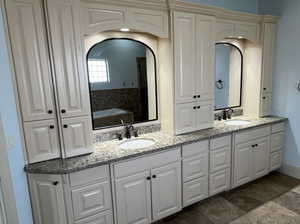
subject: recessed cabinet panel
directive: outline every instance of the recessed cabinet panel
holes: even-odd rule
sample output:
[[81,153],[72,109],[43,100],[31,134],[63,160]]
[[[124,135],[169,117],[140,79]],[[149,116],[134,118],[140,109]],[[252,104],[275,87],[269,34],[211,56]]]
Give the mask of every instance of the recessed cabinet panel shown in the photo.
[[88,217],[91,215],[96,214],[102,211],[109,209],[111,206],[110,187],[109,180],[107,179],[98,183],[83,187],[72,190],[73,206],[74,218],[77,220],[83,218]]
[[80,39],[81,35],[78,16],[78,11],[74,5],[74,1],[66,0],[47,0],[49,19],[51,40],[53,53],[54,66],[59,102],[59,108],[62,118],[78,116],[89,115],[89,108],[90,108],[87,76],[84,64],[83,47]]
[[262,117],[271,115],[272,111],[272,95],[270,94],[266,94],[261,97],[261,115]]
[[252,180],[252,150],[251,143],[247,143],[245,144],[241,144],[236,146],[235,149],[234,171],[234,183],[235,187],[239,186],[248,182]]
[[85,34],[92,34],[100,32],[105,30],[118,29],[125,27],[125,17],[126,9],[125,7],[121,7],[108,5],[97,3],[92,3],[86,0],[81,0],[82,4],[82,11],[84,16],[83,27]]
[[284,140],[284,132],[279,132],[275,134],[272,134],[271,137],[271,152],[274,152],[282,149]]
[[151,179],[152,185],[152,201],[153,221],[156,221],[177,212],[177,211],[181,210],[181,168],[180,161],[176,163],[170,164],[162,167],[151,170],[152,180]]
[[213,126],[214,116],[214,107],[212,101],[207,101],[209,102],[203,102],[196,104],[197,109],[195,110],[196,114],[196,126],[195,130],[199,130],[209,128]]
[[189,205],[193,204],[204,199],[208,197],[208,176],[204,176],[204,177],[199,178],[183,184],[183,206],[185,207]]
[[183,175],[183,180],[184,182],[192,180],[196,178],[197,178],[208,175],[208,167],[209,169],[208,160],[208,153],[203,153],[199,155],[195,155],[189,158],[184,159],[182,163]]
[[270,171],[276,170],[277,169],[281,167],[282,163],[282,158],[283,160],[282,155],[283,157],[282,153],[283,155],[282,151],[277,151],[279,152],[275,152],[271,153],[270,164]]
[[140,173],[135,174],[122,178],[116,180],[116,195],[117,217],[117,223],[124,224],[149,224],[151,221],[151,203],[150,180],[150,171],[145,171]]
[[38,0],[29,0],[25,1],[15,0],[6,1],[8,22],[12,47],[12,51],[14,58],[14,63],[22,113],[24,121],[30,121],[48,119],[54,119],[55,113],[54,99],[52,89],[51,72],[49,62],[49,56],[47,48],[47,43],[43,16],[42,1]]
[[29,182],[31,193],[31,199],[33,210],[34,219],[34,223],[43,224],[63,224],[67,223],[65,211],[65,206],[63,190],[62,179],[59,175],[31,174],[29,177]]
[[269,142],[269,138],[264,138],[262,139],[257,141],[256,145],[253,150],[253,178],[256,179],[265,175],[269,172],[269,157],[270,153],[269,146],[270,146]]
[[194,103],[186,103],[184,104],[180,104],[176,105],[176,112],[175,110],[176,116],[176,133],[179,134],[193,131],[195,130],[196,120],[195,106]]
[[231,157],[231,148],[229,147],[224,147],[226,148],[221,148],[210,152],[210,171],[211,173],[214,172],[221,170],[223,170],[230,167]]
[[84,154],[92,152],[92,132],[91,121],[89,117],[81,117],[77,118],[72,118],[64,119],[62,120],[63,128],[63,133],[64,145],[65,155],[66,157],[70,157],[82,154]]
[[176,88],[175,93],[176,103],[189,102],[195,101],[196,91],[196,78],[195,74],[196,52],[196,33],[195,35],[196,16],[193,14],[178,12],[174,12],[174,58],[175,74],[176,78],[175,83]]
[[209,186],[210,190],[209,191],[209,195],[212,196],[219,193],[223,192],[229,189],[230,181],[230,168],[226,168],[228,169],[225,169],[210,175],[210,182]]
[[41,121],[29,122],[24,124],[25,136],[26,143],[28,155],[28,159],[30,163],[40,162],[40,161],[52,159],[60,157],[60,147],[58,137],[58,128],[54,120],[47,120],[45,121]]
[[[214,19],[213,17],[197,15],[196,26],[196,49],[193,49],[193,51],[196,51],[195,76],[196,84],[196,91],[197,99],[202,101],[205,100],[211,100],[213,97],[214,83],[213,79],[214,79],[215,46],[214,41]],[[207,120],[210,122],[212,120]]]

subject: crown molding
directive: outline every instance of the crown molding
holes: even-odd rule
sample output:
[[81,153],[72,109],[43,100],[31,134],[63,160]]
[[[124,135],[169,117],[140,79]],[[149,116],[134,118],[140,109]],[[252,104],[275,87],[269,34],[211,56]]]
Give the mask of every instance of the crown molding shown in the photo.
[[172,11],[182,11],[194,13],[197,13],[216,17],[216,19],[222,19],[239,21],[246,22],[260,23],[263,22],[271,22],[275,23],[278,21],[279,17],[267,15],[260,15],[249,13],[235,11],[213,6],[204,5],[199,3],[188,2],[181,0],[168,0],[169,9]]
[[164,11],[167,11],[168,9],[167,0],[146,0],[148,1],[142,0],[80,0],[81,2],[88,3],[96,3],[107,4],[117,6],[121,6],[137,8],[148,9]]

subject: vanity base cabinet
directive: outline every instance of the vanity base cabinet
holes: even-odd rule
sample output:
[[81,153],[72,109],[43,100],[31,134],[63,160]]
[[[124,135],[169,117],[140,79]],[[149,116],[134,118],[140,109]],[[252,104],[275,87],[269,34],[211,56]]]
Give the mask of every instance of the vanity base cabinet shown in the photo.
[[270,171],[273,171],[278,169],[281,167],[283,158],[283,152],[284,136],[285,124],[283,123],[278,123],[273,125],[272,126],[271,142],[270,157]]
[[67,219],[65,205],[63,185],[62,177],[59,175],[29,174],[29,185],[31,194],[31,201],[33,213],[34,223],[39,224],[52,224],[56,223],[63,224],[67,224]]
[[189,181],[185,183],[183,183],[183,207],[185,207],[191,205],[200,201],[207,198],[208,196],[208,177],[206,176],[205,176]]
[[113,216],[111,211],[107,211],[97,215],[91,216],[88,218],[83,219],[75,222],[74,224],[114,224],[113,221]]
[[182,207],[181,202],[182,189],[181,188],[181,176],[180,153],[180,149],[175,149],[170,151],[146,157],[143,157],[114,165],[114,169],[115,181],[114,179],[115,188],[116,216],[118,224],[147,224],[158,220],[168,216],[181,210]]

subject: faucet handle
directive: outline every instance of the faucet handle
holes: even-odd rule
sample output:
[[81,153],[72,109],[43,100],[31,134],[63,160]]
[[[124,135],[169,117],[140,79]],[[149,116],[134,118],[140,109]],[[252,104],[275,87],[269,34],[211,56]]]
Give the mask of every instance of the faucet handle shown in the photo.
[[138,136],[138,131],[136,129],[134,132],[134,137],[138,137],[139,135]]
[[117,135],[118,140],[123,140],[123,137],[121,133],[117,133],[116,135]]

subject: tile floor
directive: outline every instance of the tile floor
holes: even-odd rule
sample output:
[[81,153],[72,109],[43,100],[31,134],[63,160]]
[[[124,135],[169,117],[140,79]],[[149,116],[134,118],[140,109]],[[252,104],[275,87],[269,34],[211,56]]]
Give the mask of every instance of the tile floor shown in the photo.
[[267,176],[228,192],[220,194],[183,209],[181,212],[158,222],[160,224],[244,224],[300,224],[300,180],[281,174],[277,172],[273,172]]

